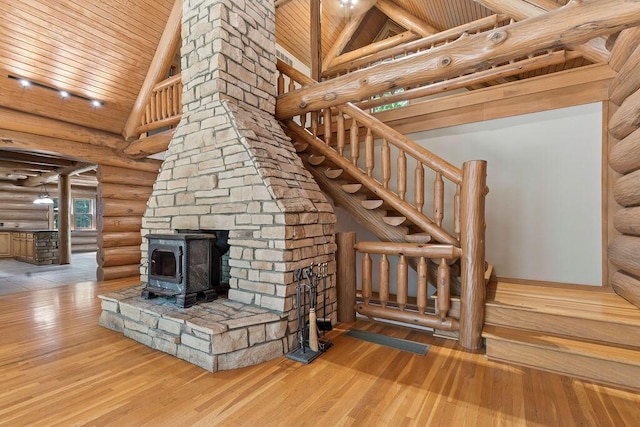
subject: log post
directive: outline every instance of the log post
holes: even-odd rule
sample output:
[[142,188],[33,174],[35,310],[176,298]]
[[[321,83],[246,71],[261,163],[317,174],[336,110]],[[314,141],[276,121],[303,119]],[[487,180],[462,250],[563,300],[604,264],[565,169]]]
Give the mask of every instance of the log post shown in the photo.
[[337,282],[338,322],[350,323],[355,322],[356,318],[355,314],[356,294],[356,260],[354,247],[356,242],[356,232],[344,232],[336,234],[337,252]]
[[485,258],[485,198],[486,176],[486,161],[478,160],[464,163],[461,191],[461,246],[462,250],[461,263],[461,274],[462,278],[461,299],[460,333],[459,342],[465,348],[471,350],[479,349],[482,345],[481,334],[484,318],[485,284],[484,278]]
[[71,263],[71,211],[71,181],[69,175],[60,175],[58,184],[59,188],[58,217],[58,245],[60,260],[60,264],[62,265]]

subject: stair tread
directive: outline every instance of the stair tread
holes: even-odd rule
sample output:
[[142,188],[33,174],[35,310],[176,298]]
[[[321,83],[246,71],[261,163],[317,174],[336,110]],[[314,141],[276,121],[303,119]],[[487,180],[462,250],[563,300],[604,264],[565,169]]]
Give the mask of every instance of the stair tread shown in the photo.
[[432,239],[431,235],[427,233],[415,233],[411,234],[407,234],[404,239],[408,242],[413,243],[427,243],[431,241]]
[[[483,338],[520,343],[541,348],[547,348],[564,353],[586,355],[590,357],[623,363],[638,366],[640,366],[640,347],[637,349],[632,349],[575,339],[556,336],[533,331],[490,325],[485,325],[482,334]],[[487,345],[491,346],[490,340]]]
[[598,320],[610,323],[617,323],[640,327],[640,310],[623,298],[612,292],[602,291],[600,287],[592,290],[550,287],[530,285],[521,285],[502,282],[488,286],[486,306],[488,311],[495,309],[507,309],[520,310],[544,314],[573,317],[581,319]]

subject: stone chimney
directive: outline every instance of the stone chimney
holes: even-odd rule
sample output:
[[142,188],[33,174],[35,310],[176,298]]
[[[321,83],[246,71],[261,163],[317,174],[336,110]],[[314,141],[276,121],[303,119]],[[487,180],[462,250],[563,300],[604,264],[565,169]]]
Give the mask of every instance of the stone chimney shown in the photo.
[[[282,313],[289,313],[289,341],[293,346],[294,320],[295,270],[313,263],[328,262],[331,287],[335,283],[334,238],[335,216],[331,206],[297,155],[290,140],[274,118],[276,82],[275,15],[273,0],[184,0],[182,23],[182,47],[183,115],[171,142],[143,219],[143,234],[171,234],[183,230],[229,230],[230,300]],[[147,281],[147,265],[141,266],[141,281]],[[142,242],[143,260],[147,257],[148,242]],[[335,292],[331,292],[331,301],[335,302]]]

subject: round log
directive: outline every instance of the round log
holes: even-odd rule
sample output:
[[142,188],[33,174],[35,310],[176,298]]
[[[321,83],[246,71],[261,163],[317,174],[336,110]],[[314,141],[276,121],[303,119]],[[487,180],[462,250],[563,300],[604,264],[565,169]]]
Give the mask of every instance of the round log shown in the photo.
[[620,71],[628,59],[631,54],[636,48],[640,42],[640,27],[633,27],[622,31],[617,38],[611,52],[609,64],[612,69],[616,71]]
[[126,232],[105,232],[100,235],[97,240],[99,246],[103,248],[108,248],[124,246],[139,246],[142,242],[142,237],[140,231],[136,231]]
[[98,231],[103,233],[114,232],[130,232],[135,231],[139,232],[142,226],[142,220],[141,216],[124,216],[120,217],[105,217],[98,221]]
[[134,264],[130,265],[127,265],[111,267],[99,267],[97,270],[97,281],[104,281],[118,279],[122,278],[139,276],[140,274],[139,268],[140,268],[138,264]]
[[625,174],[640,168],[640,129],[637,129],[621,141],[614,145],[609,154],[609,161],[611,168],[620,173]]
[[612,278],[612,286],[615,292],[637,307],[640,307],[640,280],[620,272],[616,272]]
[[640,276],[640,237],[628,236],[617,236],[609,246],[608,251],[609,261],[617,267],[625,272]]
[[25,221],[48,221],[48,210],[44,211],[40,210],[29,210],[25,209],[23,210],[4,210],[0,211],[0,221],[16,221],[20,222]]
[[100,248],[97,253],[97,262],[99,267],[109,267],[126,265],[139,264],[141,259],[141,252],[139,246],[123,246],[125,247],[104,248]]
[[613,221],[614,226],[620,233],[638,236],[640,236],[640,207],[630,208],[622,209],[618,210],[615,215]]
[[628,207],[633,206],[640,205],[640,170],[638,170],[619,178],[614,185],[613,193],[616,202],[622,206]]
[[152,191],[152,186],[123,185],[121,184],[99,183],[97,190],[98,198],[109,199],[147,201]]
[[636,130],[640,125],[640,91],[639,89],[623,101],[620,107],[612,116],[609,122],[609,131],[616,139],[623,139]]
[[640,88],[640,75],[637,71],[640,66],[640,46],[638,46],[629,57],[617,75],[610,84],[609,91],[609,99],[617,105],[621,105],[626,98]]
[[147,186],[153,186],[157,177],[157,172],[149,172],[122,168],[110,166],[100,165],[97,170],[97,178],[99,182],[104,183],[121,184]]
[[97,208],[98,214],[104,217],[142,216],[146,210],[147,204],[146,200],[142,201],[127,201],[112,199],[99,199]]

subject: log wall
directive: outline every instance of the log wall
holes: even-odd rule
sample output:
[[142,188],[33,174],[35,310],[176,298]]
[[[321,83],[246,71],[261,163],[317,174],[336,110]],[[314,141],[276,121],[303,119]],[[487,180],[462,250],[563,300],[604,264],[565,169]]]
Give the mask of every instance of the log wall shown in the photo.
[[[15,229],[37,229],[44,230],[49,229],[49,206],[45,205],[34,205],[33,201],[38,195],[42,193],[42,187],[29,187],[17,186],[10,182],[0,182],[0,227]],[[76,198],[96,198],[96,189],[91,187],[78,186],[72,185],[71,197]],[[58,197],[58,187],[56,183],[46,185],[46,189],[52,198]]]
[[[620,175],[613,185],[613,195],[617,204],[617,211],[613,219],[613,226],[617,235],[611,239],[608,249],[608,259],[617,271],[613,275],[611,282],[614,291],[640,308],[640,243],[640,80],[637,66],[640,62],[640,51],[634,43],[623,43],[625,37],[619,37],[617,43],[622,47],[612,50],[611,64],[619,73],[611,83],[609,95],[613,110],[608,127],[610,140],[612,144],[609,154],[609,167]],[[636,39],[640,33],[640,28],[626,30],[627,38]]]
[[97,209],[98,213],[98,245],[97,260],[98,264],[97,275],[98,280],[108,280],[139,275],[139,267],[141,259],[140,245],[142,241],[141,236],[142,217],[146,208],[146,203],[151,193],[157,174],[152,172],[146,172],[109,166],[99,166],[97,171],[98,185],[97,195],[98,199]]

